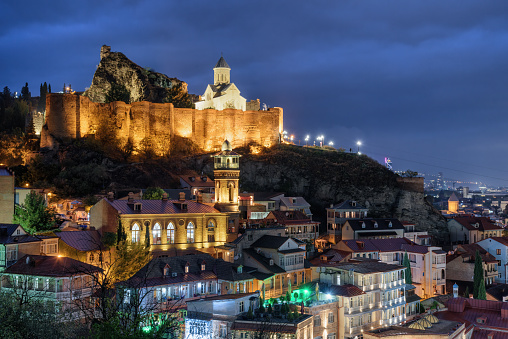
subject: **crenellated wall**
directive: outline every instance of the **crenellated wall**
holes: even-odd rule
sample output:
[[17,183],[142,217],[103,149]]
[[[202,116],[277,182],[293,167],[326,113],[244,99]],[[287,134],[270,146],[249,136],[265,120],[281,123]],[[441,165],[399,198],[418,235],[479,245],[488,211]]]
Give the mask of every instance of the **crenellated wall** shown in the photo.
[[88,97],[72,94],[48,94],[46,100],[46,123],[42,132],[41,147],[54,148],[54,139],[58,140],[67,141],[95,134],[100,123],[113,124],[121,141],[126,142],[130,137],[135,146],[139,146],[143,140],[149,138],[154,145],[156,152],[163,153],[168,151],[171,137],[179,136],[188,138],[206,151],[218,150],[226,138],[236,147],[254,142],[264,146],[270,146],[279,142],[279,136],[283,128],[283,108],[271,108],[265,111],[247,111],[228,109],[220,111],[211,109],[200,110],[181,108],[176,108],[170,103],[152,103],[144,101],[127,104],[122,102],[104,103],[94,103]]

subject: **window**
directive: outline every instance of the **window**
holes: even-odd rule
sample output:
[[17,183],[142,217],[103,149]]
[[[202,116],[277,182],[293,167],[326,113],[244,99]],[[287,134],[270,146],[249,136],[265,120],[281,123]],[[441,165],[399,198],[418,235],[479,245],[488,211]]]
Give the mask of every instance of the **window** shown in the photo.
[[215,228],[215,225],[213,220],[210,220],[208,223],[207,227],[209,232],[213,232]]
[[501,255],[501,249],[496,249],[496,253],[497,255]]
[[241,301],[239,303],[239,313],[243,313],[244,311],[244,303],[245,302]]
[[17,260],[17,246],[11,246],[7,247],[7,261],[13,261]]
[[208,237],[208,242],[215,242],[215,239],[213,234],[209,234]]
[[153,244],[161,244],[161,228],[159,223],[155,223],[152,233],[153,233]]
[[140,229],[138,224],[136,223],[135,223],[132,228],[131,235],[131,239],[132,243],[136,243],[139,242],[140,238]]
[[376,221],[374,224],[374,228],[378,228],[378,224]]
[[[327,339],[336,339],[336,334],[334,333],[329,334],[327,335]],[[351,319],[351,325],[353,324]]]
[[171,222],[170,222],[167,227],[167,243],[172,244],[176,243],[175,242],[175,228],[173,223]]
[[328,323],[333,323],[334,321],[334,316],[333,312],[329,312],[328,315]]
[[124,292],[124,296],[123,301],[124,303],[128,304],[130,303],[131,291],[129,290],[125,290]]
[[188,262],[185,267],[185,273],[189,273],[189,266],[190,266]]
[[189,222],[187,226],[187,243],[194,243],[194,226],[192,222]]
[[321,325],[321,320],[320,315],[315,315],[314,318],[314,327],[320,327]]
[[206,267],[206,264],[203,262],[201,265],[201,270],[204,271],[205,271]]
[[223,324],[220,324],[219,331],[219,336],[222,338],[226,338],[227,336],[227,325]]
[[238,274],[242,273],[243,269],[243,266],[241,265],[237,267],[237,272]]
[[92,251],[89,256],[89,262],[92,263],[94,262],[94,254]]

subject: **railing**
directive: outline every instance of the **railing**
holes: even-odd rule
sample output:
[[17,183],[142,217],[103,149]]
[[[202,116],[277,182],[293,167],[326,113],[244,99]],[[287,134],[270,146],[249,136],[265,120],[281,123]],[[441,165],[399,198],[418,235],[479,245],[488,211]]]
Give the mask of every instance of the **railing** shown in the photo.
[[382,306],[389,307],[397,306],[400,305],[405,304],[405,297],[400,297],[398,298],[389,300],[381,302]]

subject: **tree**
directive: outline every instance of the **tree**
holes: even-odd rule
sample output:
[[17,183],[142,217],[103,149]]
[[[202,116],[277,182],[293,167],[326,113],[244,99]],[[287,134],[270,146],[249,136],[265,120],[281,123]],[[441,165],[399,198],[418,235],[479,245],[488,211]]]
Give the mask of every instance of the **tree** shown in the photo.
[[475,257],[474,275],[473,288],[473,297],[474,299],[478,299],[478,294],[480,290],[480,286],[483,284],[484,286],[484,275],[482,259],[478,250],[476,250]]
[[146,200],[158,200],[162,199],[163,195],[165,192],[164,190],[159,187],[148,187],[143,194],[143,199]]
[[21,98],[24,100],[29,100],[31,98],[31,94],[29,90],[28,84],[27,82],[23,88],[22,86],[21,93]]
[[470,295],[469,291],[469,287],[467,285],[464,293],[464,297],[467,298],[469,298],[469,293]]
[[28,233],[33,234],[42,231],[52,230],[55,226],[57,221],[56,217],[56,213],[54,209],[47,206],[43,196],[33,191],[27,195],[23,204],[15,206],[14,223],[20,224]]
[[410,262],[408,256],[407,251],[405,251],[405,252],[402,265],[406,267],[405,272],[405,283],[408,284],[412,284],[412,278]]
[[481,277],[479,285],[478,290],[477,298],[475,299],[486,300],[486,291],[485,282],[483,277]]
[[163,100],[163,102],[173,103],[174,107],[181,108],[192,108],[192,102],[190,96],[186,90],[184,90],[182,83],[178,83],[172,85],[168,92],[167,96]]
[[46,108],[46,95],[48,92],[48,86],[46,82],[43,83],[45,84],[41,84],[40,87],[40,94],[38,103],[37,107],[37,111],[40,112],[44,112]]
[[112,83],[110,89],[106,95],[105,101],[108,103],[116,101],[122,101],[126,103],[130,103],[130,93],[124,85],[121,85],[116,83]]

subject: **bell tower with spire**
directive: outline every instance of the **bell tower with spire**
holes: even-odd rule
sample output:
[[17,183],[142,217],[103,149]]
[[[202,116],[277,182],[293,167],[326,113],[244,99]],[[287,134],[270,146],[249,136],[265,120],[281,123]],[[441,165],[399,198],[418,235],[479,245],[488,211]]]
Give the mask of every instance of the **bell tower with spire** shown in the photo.
[[221,152],[214,155],[214,170],[215,192],[215,207],[222,212],[238,212],[239,174],[240,174],[239,163],[240,155],[232,150],[232,146],[228,140],[225,140],[222,145]]
[[221,54],[221,57],[213,69],[214,73],[214,84],[215,86],[223,84],[227,84],[226,85],[230,83],[230,71],[231,69]]

